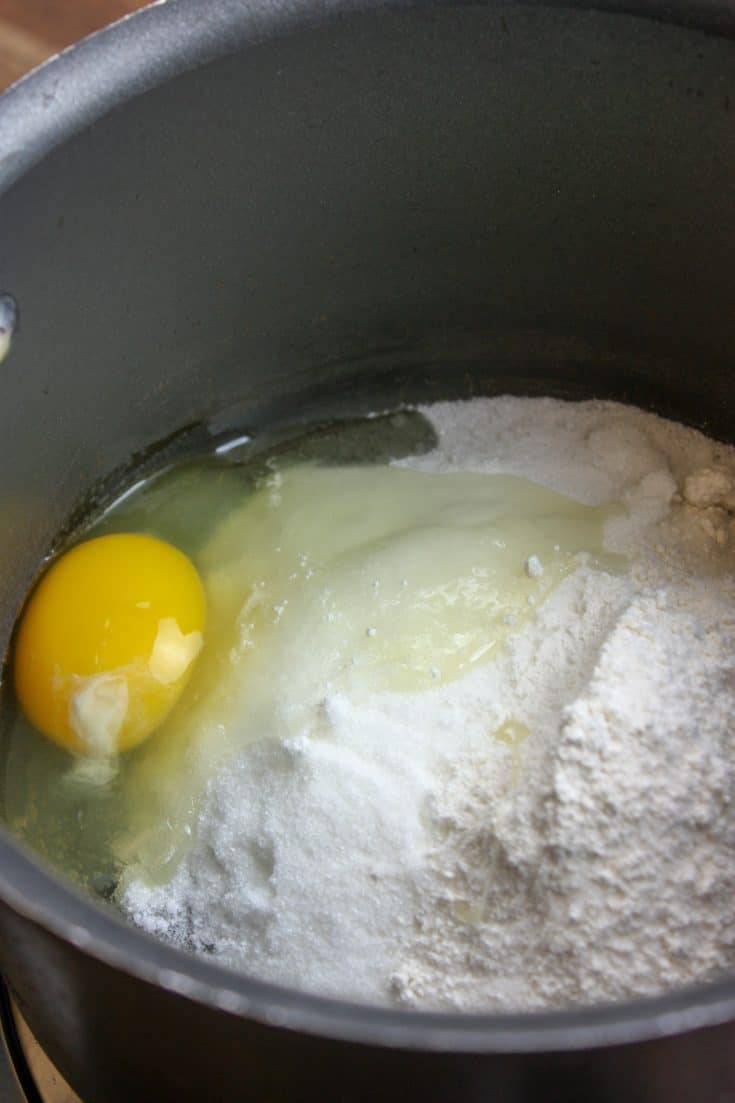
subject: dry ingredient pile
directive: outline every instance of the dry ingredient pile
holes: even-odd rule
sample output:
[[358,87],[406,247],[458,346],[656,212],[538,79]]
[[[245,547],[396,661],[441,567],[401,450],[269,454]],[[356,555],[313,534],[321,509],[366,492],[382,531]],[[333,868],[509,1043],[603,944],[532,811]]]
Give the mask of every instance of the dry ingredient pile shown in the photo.
[[[434,473],[479,472],[521,477],[589,506],[614,505],[605,526],[605,547],[626,565],[620,570],[583,558],[507,637],[497,654],[454,680],[414,689],[361,693],[348,678],[315,687],[285,738],[272,732],[233,753],[208,780],[190,845],[167,882],[154,881],[139,863],[130,864],[118,899],[139,927],[223,963],[300,989],[363,1001],[433,1009],[527,1009],[621,999],[711,977],[735,965],[735,452],[685,427],[615,403],[506,398],[434,405],[422,411],[437,431],[438,447],[400,465]],[[530,548],[522,569],[541,583],[548,568],[538,548]]]

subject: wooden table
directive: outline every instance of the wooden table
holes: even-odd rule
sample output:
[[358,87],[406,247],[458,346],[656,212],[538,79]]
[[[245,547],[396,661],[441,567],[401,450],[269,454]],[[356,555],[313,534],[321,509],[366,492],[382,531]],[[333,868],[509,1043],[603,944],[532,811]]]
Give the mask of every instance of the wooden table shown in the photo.
[[66,46],[97,29],[145,5],[148,0],[0,0],[0,91],[29,69]]

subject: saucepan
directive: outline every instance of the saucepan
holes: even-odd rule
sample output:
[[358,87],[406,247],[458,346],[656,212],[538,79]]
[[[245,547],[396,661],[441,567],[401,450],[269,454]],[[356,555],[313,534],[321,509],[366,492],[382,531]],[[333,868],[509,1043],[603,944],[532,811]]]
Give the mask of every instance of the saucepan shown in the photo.
[[[5,648],[23,595],[54,539],[131,467],[205,445],[214,435],[430,398],[504,393],[615,397],[679,418],[724,439],[735,440],[735,9],[723,0],[529,4],[377,0],[168,0],[83,42],[17,84],[0,101],[0,290],[14,298],[20,320],[0,372],[0,630]],[[279,988],[185,955],[134,930],[66,882],[5,832],[0,835],[0,967],[40,1044],[85,1100],[366,1100],[371,1099],[713,1102],[735,1098],[735,978],[626,1004],[529,1014],[451,1015],[365,1007]]]

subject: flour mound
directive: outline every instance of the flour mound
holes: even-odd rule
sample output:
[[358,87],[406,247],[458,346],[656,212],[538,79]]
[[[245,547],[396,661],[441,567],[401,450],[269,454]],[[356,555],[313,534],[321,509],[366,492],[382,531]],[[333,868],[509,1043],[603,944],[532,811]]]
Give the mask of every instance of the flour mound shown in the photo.
[[[442,794],[434,814],[445,826],[445,837],[431,859],[420,908],[422,930],[393,979],[393,992],[403,1002],[465,1009],[556,1006],[656,993],[691,979],[714,976],[735,957],[735,923],[731,903],[735,889],[735,815],[730,802],[735,782],[731,725],[735,696],[732,662],[735,622],[722,632],[717,626],[718,607],[696,615],[674,611],[662,617],[662,595],[633,598],[606,640],[587,688],[563,710],[555,738],[529,765],[521,787],[493,799],[481,763],[474,756],[459,765],[454,781]],[[438,945],[451,950],[451,961],[435,952]]]
[[[119,902],[138,925],[181,946],[263,978],[330,995],[402,1006],[468,1010],[541,1008],[629,998],[716,976],[735,965],[735,608],[735,451],[676,424],[616,404],[506,398],[436,405],[426,410],[440,441],[434,452],[402,463],[434,471],[473,470],[519,475],[590,504],[623,503],[606,528],[606,546],[630,557],[630,572],[615,576],[586,563],[564,580],[498,657],[455,682],[420,692],[361,695],[327,684],[304,709],[303,728],[294,739],[267,739],[243,749],[211,778],[202,803],[196,838],[168,884],[151,885],[143,868],[129,868]],[[529,734],[516,742],[500,737],[510,722]]]

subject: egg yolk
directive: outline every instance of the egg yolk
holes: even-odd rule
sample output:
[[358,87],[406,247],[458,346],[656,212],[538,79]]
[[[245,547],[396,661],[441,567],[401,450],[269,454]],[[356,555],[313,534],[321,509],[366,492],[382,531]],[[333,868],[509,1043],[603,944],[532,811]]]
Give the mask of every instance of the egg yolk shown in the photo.
[[181,551],[159,539],[139,534],[117,534],[92,539],[71,549],[53,564],[30,597],[20,623],[14,659],[14,681],[19,702],[30,721],[47,736],[68,750],[83,754],[109,755],[135,747],[161,724],[183,691],[203,642],[206,608],[203,586],[195,566]]

